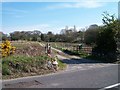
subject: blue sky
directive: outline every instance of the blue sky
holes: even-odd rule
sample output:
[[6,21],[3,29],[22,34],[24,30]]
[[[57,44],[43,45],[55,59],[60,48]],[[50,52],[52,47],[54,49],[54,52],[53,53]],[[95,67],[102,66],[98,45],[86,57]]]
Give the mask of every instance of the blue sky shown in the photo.
[[111,14],[115,14],[117,18],[118,14],[118,3],[116,2],[98,2],[91,0],[93,1],[88,0],[90,1],[78,2],[3,2],[2,5],[2,30],[4,33],[8,33],[16,31],[28,31],[39,30],[44,33],[51,31],[54,33],[59,33],[62,28],[66,28],[64,27],[67,26],[70,28],[72,28],[75,24],[77,28],[78,29],[87,27],[92,24],[96,24],[101,25],[102,23],[102,14],[105,10],[106,11]]

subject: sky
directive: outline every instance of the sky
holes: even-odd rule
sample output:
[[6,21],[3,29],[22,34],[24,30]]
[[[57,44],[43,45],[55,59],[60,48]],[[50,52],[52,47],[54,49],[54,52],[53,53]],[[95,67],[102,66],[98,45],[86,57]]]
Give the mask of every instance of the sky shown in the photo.
[[51,31],[56,34],[56,33],[60,33],[61,29],[64,29],[66,25],[68,28],[72,28],[75,25],[78,31],[79,30],[82,28],[86,28],[90,26],[89,25],[95,24],[102,25],[102,13],[106,11],[111,14],[115,14],[116,18],[118,15],[118,2],[106,2],[94,0],[89,0],[77,2],[8,2],[6,1],[6,2],[2,2],[2,8],[0,14],[1,16],[2,14],[2,27],[1,31],[4,33],[8,33],[6,34],[16,31],[29,31],[38,30],[42,32],[42,33],[46,33],[49,31]]

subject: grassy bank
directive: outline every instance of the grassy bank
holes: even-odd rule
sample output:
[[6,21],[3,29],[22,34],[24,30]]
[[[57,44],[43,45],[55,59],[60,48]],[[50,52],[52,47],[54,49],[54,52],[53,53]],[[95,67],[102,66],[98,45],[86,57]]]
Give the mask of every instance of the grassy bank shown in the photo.
[[[46,64],[48,60],[51,60],[50,57],[46,56],[44,52],[44,47],[40,46],[39,43],[35,42],[12,42],[12,46],[13,44],[16,48],[16,51],[14,55],[11,55],[7,57],[2,58],[2,78],[5,79],[11,79],[21,77],[31,76],[38,75],[42,75],[46,74],[54,72],[52,71],[54,70],[50,70],[48,69]],[[59,66],[59,70],[61,70],[65,69],[66,65],[67,64],[62,63],[59,59],[58,62]],[[55,58],[53,57],[52,57],[53,59]]]
[[[3,58],[2,63],[2,71],[3,79],[10,79],[14,78],[23,77],[37,75],[41,75],[49,73],[52,73],[53,71],[54,70],[49,70],[46,65],[47,60],[51,59],[50,58],[46,56],[41,56],[31,57],[20,55],[16,56],[12,55],[14,56],[8,56],[10,57]],[[62,70],[67,66],[59,60],[58,59],[59,66],[59,70]]]

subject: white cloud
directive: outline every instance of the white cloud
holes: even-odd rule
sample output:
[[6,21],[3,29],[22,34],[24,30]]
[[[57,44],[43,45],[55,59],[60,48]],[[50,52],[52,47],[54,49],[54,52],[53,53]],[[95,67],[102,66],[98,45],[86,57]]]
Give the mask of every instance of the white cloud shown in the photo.
[[4,33],[10,33],[16,31],[29,31],[38,30],[42,32],[43,33],[47,33],[48,31],[52,31],[54,33],[59,33],[62,28],[60,25],[56,26],[58,25],[44,24],[40,24],[38,25],[24,26],[14,26],[16,27],[8,26],[10,27],[6,26],[8,27],[3,27],[2,30]]
[[28,11],[20,9],[11,8],[9,7],[10,8],[3,7],[2,10],[6,12],[7,11],[8,12],[12,12],[17,13],[15,12],[20,13],[28,13]]
[[[15,27],[9,26],[5,27],[5,26],[1,28],[0,29],[2,31],[4,32],[2,33],[8,33],[6,34],[11,33],[15,31],[31,31],[38,30],[42,32],[43,33],[48,33],[46,32],[51,31],[55,34],[61,33],[59,32],[63,29],[65,29],[65,25],[59,24],[37,24],[39,25],[35,25],[25,26],[27,25],[23,26],[13,26]],[[76,24],[76,27],[77,31],[82,30],[87,28],[91,25],[93,24],[87,24],[87,26],[77,26]],[[74,28],[74,25],[68,25],[68,29]],[[95,23],[98,25],[102,25],[102,23]]]
[[79,2],[67,3],[58,4],[46,7],[46,9],[56,9],[69,8],[96,8],[101,7],[106,3],[96,1],[94,0],[91,0],[87,1],[83,1]]
[[7,7],[3,8],[2,13],[4,15],[9,15],[16,18],[20,18],[26,16],[24,15],[28,14],[28,11],[19,9],[11,8],[5,8]]
[[[17,26],[13,27],[9,26],[10,27],[6,26],[8,27],[2,27],[3,34],[4,33],[11,33],[15,31],[31,31],[38,30],[42,32],[43,33],[48,33],[46,32],[51,31],[55,34],[61,33],[59,32],[63,29],[65,29],[65,26],[61,25],[45,24],[40,24],[38,25],[24,26]],[[84,27],[82,27],[76,26],[77,31],[78,31],[82,28]],[[72,26],[68,26],[68,29],[75,28]]]

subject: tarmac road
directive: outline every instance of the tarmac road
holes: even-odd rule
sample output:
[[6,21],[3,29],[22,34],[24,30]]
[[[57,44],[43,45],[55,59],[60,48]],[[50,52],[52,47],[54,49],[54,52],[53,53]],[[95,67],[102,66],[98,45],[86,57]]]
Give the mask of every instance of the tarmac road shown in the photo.
[[78,68],[75,66],[74,65],[72,69],[67,69],[64,71],[47,75],[41,76],[28,77],[22,78],[11,80],[7,80],[3,81],[3,88],[103,88],[108,86],[113,85],[118,83],[118,65],[114,64],[106,64],[101,66],[95,67],[90,64],[86,65],[86,68],[84,64],[81,64],[81,67]]

